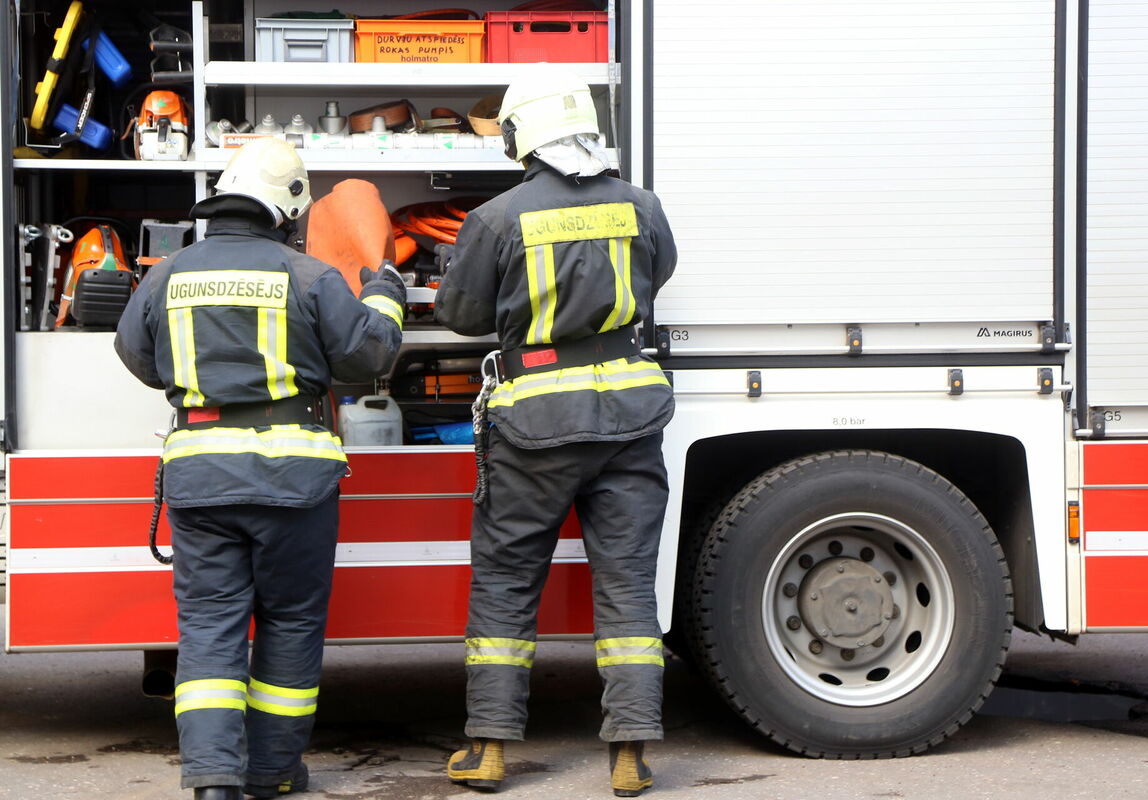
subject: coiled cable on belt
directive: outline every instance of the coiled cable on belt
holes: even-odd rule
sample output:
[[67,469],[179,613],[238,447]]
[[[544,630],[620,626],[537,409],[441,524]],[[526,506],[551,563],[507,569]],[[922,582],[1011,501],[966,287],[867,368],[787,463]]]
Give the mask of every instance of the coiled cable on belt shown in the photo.
[[149,549],[154,559],[161,564],[170,565],[173,560],[173,555],[163,555],[159,550],[157,544],[157,533],[159,517],[163,504],[163,481],[164,461],[161,455],[156,470],[154,484],[154,506],[149,528]]
[[484,504],[487,498],[489,485],[488,472],[489,435],[490,429],[487,410],[490,397],[499,381],[498,372],[498,351],[493,351],[485,356],[480,368],[480,373],[483,379],[482,387],[472,404],[472,428],[474,436],[476,469],[476,484],[472,496],[472,505],[479,506]]

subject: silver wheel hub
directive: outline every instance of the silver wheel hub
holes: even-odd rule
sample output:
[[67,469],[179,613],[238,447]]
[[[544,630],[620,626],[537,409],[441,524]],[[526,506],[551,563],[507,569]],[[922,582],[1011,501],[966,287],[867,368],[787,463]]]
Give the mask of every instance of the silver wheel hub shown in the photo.
[[832,558],[819,563],[807,574],[800,587],[798,604],[800,615],[807,629],[826,643],[841,648],[854,648],[865,647],[882,635],[889,626],[893,611],[893,594],[880,573],[868,564],[856,559]]
[[766,576],[762,596],[762,620],[767,646],[778,665],[797,686],[819,699],[839,705],[861,707],[891,702],[910,693],[932,675],[948,648],[953,632],[956,603],[948,570],[939,554],[922,534],[897,519],[868,512],[853,512],[824,517],[794,534],[778,554]]

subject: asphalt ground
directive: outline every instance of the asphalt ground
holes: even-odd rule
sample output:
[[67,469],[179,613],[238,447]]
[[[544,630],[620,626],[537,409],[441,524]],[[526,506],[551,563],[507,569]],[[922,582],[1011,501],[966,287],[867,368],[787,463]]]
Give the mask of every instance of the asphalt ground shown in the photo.
[[[928,798],[1148,798],[1148,719],[1140,718],[1140,702],[1148,696],[1147,635],[1084,636],[1077,647],[1018,632],[1002,683],[982,712],[951,741],[919,757],[878,761],[828,761],[803,758],[776,747],[746,727],[685,663],[674,657],[667,662],[665,714],[667,738],[647,751],[657,783],[645,797],[736,800],[783,798]],[[0,654],[0,798],[189,798],[191,793],[178,791],[178,751],[170,702],[142,696],[139,688],[142,660],[140,653]],[[315,737],[307,759],[313,775],[310,797],[349,800],[481,797],[448,782],[443,771],[448,754],[463,743],[464,687],[461,644],[329,647]],[[597,740],[599,685],[590,642],[542,642],[534,669],[528,741],[507,748],[509,776],[500,797],[557,800],[610,797],[605,745]]]

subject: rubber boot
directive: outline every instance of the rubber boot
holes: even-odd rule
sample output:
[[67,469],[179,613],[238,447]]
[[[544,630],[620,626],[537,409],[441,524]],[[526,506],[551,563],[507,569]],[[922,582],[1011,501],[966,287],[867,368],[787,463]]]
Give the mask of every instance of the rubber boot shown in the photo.
[[611,742],[609,746],[611,778],[614,795],[618,797],[636,797],[653,784],[652,772],[643,757],[644,741],[625,741],[623,742]]
[[472,740],[469,748],[455,752],[448,761],[448,776],[453,782],[467,785],[472,788],[484,791],[497,791],[505,775],[503,752],[503,741],[499,739],[476,739]]
[[244,784],[243,790],[246,794],[258,798],[273,798],[288,794],[306,791],[309,781],[309,772],[305,763],[300,762],[299,766],[292,778],[275,785],[265,785],[249,783]]
[[230,785],[228,786],[219,786],[199,787],[194,789],[194,796],[195,800],[243,800],[243,793],[239,786]]

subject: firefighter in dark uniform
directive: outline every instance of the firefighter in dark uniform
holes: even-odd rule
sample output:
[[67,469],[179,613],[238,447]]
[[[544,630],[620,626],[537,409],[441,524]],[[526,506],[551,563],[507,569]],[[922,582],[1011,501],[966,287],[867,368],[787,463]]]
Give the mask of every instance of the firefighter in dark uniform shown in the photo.
[[[340,441],[320,420],[321,403],[332,381],[366,382],[388,371],[400,346],[406,292],[394,269],[366,270],[359,299],[336,269],[286,246],[285,240],[311,202],[306,171],[293,146],[270,137],[245,145],[233,157],[217,183],[215,195],[192,208],[192,216],[208,219],[206,238],[156,264],[144,278],[119,323],[115,345],[122,362],[145,384],[165,391],[177,420],[163,447],[163,486],[173,538],[174,580],[180,638],[174,703],[182,758],[182,787],[194,789],[197,800],[270,797],[306,789],[308,774],[302,758],[314,721],[337,534],[339,481],[347,469]],[[248,629],[254,617],[255,633],[249,664]]]
[[609,743],[612,784],[617,796],[636,796],[653,782],[643,755],[644,741],[662,739],[661,713],[663,654],[654,587],[658,545],[668,493],[661,432],[674,410],[671,387],[659,366],[639,353],[634,326],[650,313],[653,297],[674,271],[677,249],[657,196],[610,176],[588,85],[559,67],[540,69],[508,87],[499,114],[508,155],[525,163],[525,181],[468,214],[436,298],[436,319],[462,335],[498,334],[503,375],[488,400],[487,498],[474,509],[471,550],[473,572],[466,645],[469,748],[451,756],[448,777],[477,789],[497,789],[504,776],[503,741],[523,739],[529,678],[536,646],[538,604],[561,525],[572,503],[577,510],[593,581],[597,665],[604,683],[602,739]]

